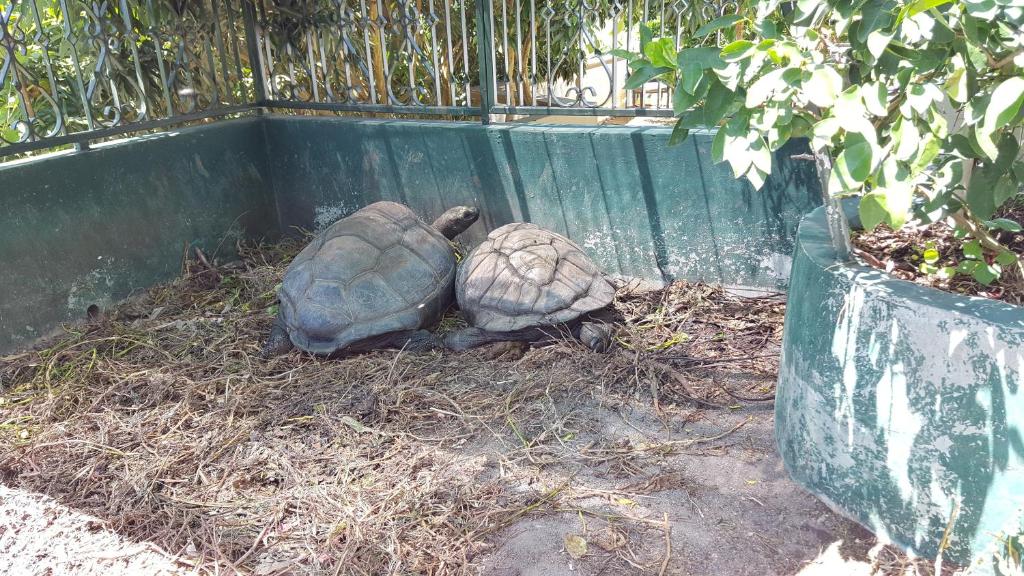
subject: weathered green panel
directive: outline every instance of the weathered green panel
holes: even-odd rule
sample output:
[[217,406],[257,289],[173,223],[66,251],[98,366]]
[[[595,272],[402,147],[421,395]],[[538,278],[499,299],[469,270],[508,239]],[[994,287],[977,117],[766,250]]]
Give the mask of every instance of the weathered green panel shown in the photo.
[[376,199],[403,200],[428,219],[455,204],[468,203],[480,206],[484,218],[464,236],[468,244],[478,242],[489,229],[517,220],[532,221],[568,235],[584,247],[609,272],[660,280],[681,278],[773,289],[786,287],[797,219],[820,203],[812,164],[788,158],[801,147],[796,143],[775,154],[778,172],[759,193],[744,181],[735,181],[726,164],[714,165],[710,158],[711,135],[697,133],[681,146],[668,147],[669,129],[651,128],[510,125],[484,126],[474,123],[387,121],[267,116],[267,144],[282,225],[318,229]]
[[1024,309],[985,299],[964,297],[897,280],[869,268],[836,262],[821,208],[802,221],[790,286],[776,408],[776,438],[790,476],[839,510],[918,554],[934,558],[952,516],[950,545],[944,557],[962,565],[976,558],[984,564],[978,574],[987,573],[991,566],[985,563],[999,531],[1019,532],[1024,504],[1024,378]]
[[661,280],[684,278],[767,288],[784,288],[797,218],[819,203],[810,164],[788,161],[790,149],[779,151],[780,176],[759,193],[733,178],[724,165],[713,166],[708,156],[711,136],[698,134],[679,147],[667,147],[668,130],[648,128],[485,126],[475,123],[385,121],[267,116],[135,139],[81,153],[41,159],[0,167],[4,187],[0,206],[0,296],[0,352],[22,346],[63,322],[82,318],[90,304],[106,305],[178,273],[184,243],[201,244],[208,252],[231,251],[236,235],[274,235],[295,226],[316,230],[378,199],[406,202],[428,219],[457,203],[480,206],[482,221],[464,236],[469,245],[479,241],[490,229],[515,220],[535,221],[572,236],[610,272]]
[[0,352],[24,346],[64,322],[83,319],[90,304],[104,306],[179,273],[185,244],[198,245],[210,255],[233,254],[237,236],[277,235],[277,231],[260,124],[255,118],[137,138],[85,151],[0,166],[0,306]]

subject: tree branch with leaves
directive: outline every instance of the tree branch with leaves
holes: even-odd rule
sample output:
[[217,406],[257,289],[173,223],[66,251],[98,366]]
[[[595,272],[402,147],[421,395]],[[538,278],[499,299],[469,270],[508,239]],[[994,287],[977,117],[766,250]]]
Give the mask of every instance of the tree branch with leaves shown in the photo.
[[998,242],[999,231],[1021,231],[1020,223],[995,216],[1002,205],[1020,194],[1024,170],[1017,133],[1024,124],[1024,0],[863,0],[852,2],[825,0],[761,0],[743,4],[737,13],[706,23],[679,52],[663,39],[650,38],[639,53],[627,56],[632,72],[627,87],[658,79],[675,86],[674,110],[678,118],[671,141],[680,143],[692,128],[719,127],[711,150],[716,161],[728,161],[734,174],[761,188],[773,168],[773,153],[792,138],[807,137],[813,150],[833,158],[826,192],[837,197],[859,196],[860,219],[867,230],[884,223],[897,230],[911,220],[923,222],[947,221],[962,240],[963,257],[955,268],[932,266],[934,274],[967,274],[988,285],[1009,268],[1020,274],[1019,257]]

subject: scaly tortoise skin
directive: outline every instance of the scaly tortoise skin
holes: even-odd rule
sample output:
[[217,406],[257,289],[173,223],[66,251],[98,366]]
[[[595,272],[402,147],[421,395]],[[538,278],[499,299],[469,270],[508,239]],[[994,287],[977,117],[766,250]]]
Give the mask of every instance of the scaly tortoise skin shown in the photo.
[[[449,218],[444,232],[423,222],[406,206],[392,202],[382,201],[370,205],[335,223],[320,234],[297,255],[286,271],[279,293],[280,303],[277,344],[281,345],[280,328],[284,330],[293,345],[310,353],[328,355],[341,350],[404,345],[416,337],[419,343],[429,346],[432,336],[419,329],[437,322],[452,302],[456,262],[447,234],[456,235],[475,221],[478,213],[475,208],[461,207],[450,210],[434,224],[442,224],[445,217],[457,213],[458,223]],[[275,337],[273,333],[266,347],[274,349]]]
[[450,348],[463,349],[491,341],[536,339],[544,335],[532,329],[572,323],[589,313],[607,307],[614,300],[615,290],[597,266],[578,245],[563,236],[529,223],[516,223],[503,226],[491,232],[483,243],[476,247],[459,266],[455,284],[456,298],[464,316],[475,330],[452,333],[445,342]]

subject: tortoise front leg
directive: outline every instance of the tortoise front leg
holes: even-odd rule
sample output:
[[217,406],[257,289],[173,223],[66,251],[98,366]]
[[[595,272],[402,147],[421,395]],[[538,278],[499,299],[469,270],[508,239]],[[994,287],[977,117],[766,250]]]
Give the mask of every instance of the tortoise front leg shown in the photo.
[[513,341],[524,342],[534,342],[552,340],[558,337],[559,331],[554,327],[534,327],[508,332],[493,332],[474,327],[470,327],[447,334],[444,339],[444,346],[452,350],[461,351],[495,342]]
[[263,358],[269,358],[287,353],[293,348],[293,344],[279,314],[275,319],[272,329],[268,338],[262,349],[261,354]]
[[443,348],[443,344],[440,338],[426,330],[409,330],[392,332],[369,338],[353,344],[338,352],[343,354],[365,352],[381,349],[399,349],[412,352],[424,352]]

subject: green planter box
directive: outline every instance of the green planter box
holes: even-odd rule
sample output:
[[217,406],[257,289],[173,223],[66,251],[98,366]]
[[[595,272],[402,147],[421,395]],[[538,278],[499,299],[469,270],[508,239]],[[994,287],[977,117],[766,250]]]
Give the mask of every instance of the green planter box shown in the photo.
[[938,554],[946,527],[952,527],[944,559],[962,565],[977,562],[979,573],[989,572],[999,532],[1019,533],[1024,500],[1024,309],[989,300],[956,295],[895,279],[869,268],[837,261],[831,248],[822,208],[807,215],[800,225],[791,279],[776,407],[776,435],[779,448],[791,476],[838,511],[909,550],[930,558]]

